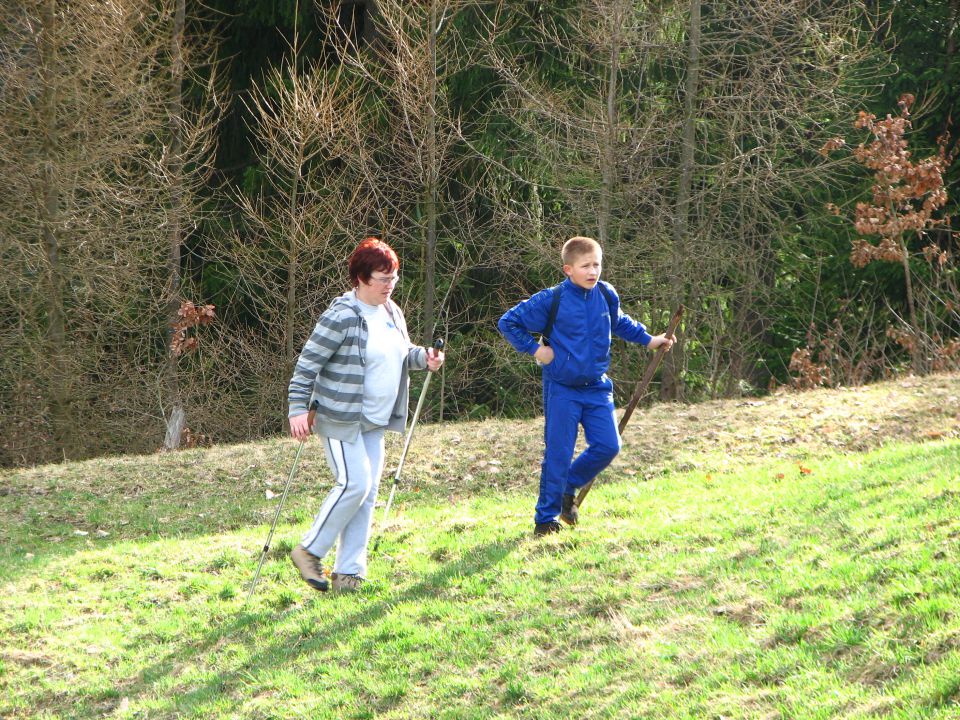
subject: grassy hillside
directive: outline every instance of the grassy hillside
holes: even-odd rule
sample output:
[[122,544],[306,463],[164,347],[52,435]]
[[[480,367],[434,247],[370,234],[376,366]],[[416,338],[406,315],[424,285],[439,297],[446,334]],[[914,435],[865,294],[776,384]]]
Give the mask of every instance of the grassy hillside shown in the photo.
[[357,597],[317,594],[300,581],[287,557],[330,482],[319,446],[311,442],[253,601],[244,599],[296,447],[290,440],[44,467],[0,474],[0,718],[35,718],[960,718],[960,376],[941,376],[842,390],[687,406],[659,406],[633,415],[623,454],[598,482],[583,508],[581,526],[542,540],[530,537],[541,433],[540,422],[492,421],[419,428],[388,529],[370,564],[370,584]]

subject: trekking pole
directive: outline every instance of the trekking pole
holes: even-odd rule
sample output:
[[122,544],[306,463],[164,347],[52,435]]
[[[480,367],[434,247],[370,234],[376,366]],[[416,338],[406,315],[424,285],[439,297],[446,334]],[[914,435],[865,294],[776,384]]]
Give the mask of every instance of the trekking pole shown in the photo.
[[[270,548],[270,544],[279,518],[293,480],[295,476],[301,454],[305,443],[305,439],[300,441],[297,450],[290,472],[283,491],[267,538],[262,550],[258,565],[247,597],[245,603],[249,601],[252,597],[256,588],[263,564]],[[316,411],[312,410],[308,414],[308,427],[312,433],[313,423]]]
[[[425,400],[426,394],[433,372],[428,370],[418,401],[404,444],[403,449],[394,476],[390,492],[381,523],[381,527],[386,527],[386,523],[398,483],[400,479],[404,463],[418,418]],[[437,351],[442,350],[445,342],[441,339],[435,339],[433,346]],[[374,553],[378,549],[382,533],[377,538],[373,547]]]
[[[664,346],[660,346],[652,358],[626,407],[618,425],[618,432],[621,436],[634,410],[643,396],[667,350]],[[685,308],[681,303],[670,321],[666,334],[667,338],[673,336],[678,326]],[[595,480],[591,480],[579,490],[573,505],[579,508]]]

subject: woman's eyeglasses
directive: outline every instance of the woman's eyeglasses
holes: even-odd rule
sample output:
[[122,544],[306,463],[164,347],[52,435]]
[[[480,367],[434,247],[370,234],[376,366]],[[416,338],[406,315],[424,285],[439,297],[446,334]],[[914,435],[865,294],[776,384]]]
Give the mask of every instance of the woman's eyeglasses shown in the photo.
[[378,277],[371,275],[370,278],[370,282],[383,286],[394,285],[398,283],[399,279],[399,275],[391,275]]

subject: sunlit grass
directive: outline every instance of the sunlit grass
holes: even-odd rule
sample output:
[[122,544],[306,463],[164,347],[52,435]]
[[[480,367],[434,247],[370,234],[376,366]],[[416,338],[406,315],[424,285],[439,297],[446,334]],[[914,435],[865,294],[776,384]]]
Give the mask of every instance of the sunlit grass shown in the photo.
[[743,452],[730,463],[703,445],[695,467],[638,468],[630,448],[587,498],[579,527],[538,541],[531,537],[538,423],[486,423],[428,429],[370,567],[370,583],[355,597],[316,593],[300,581],[287,556],[324,491],[325,473],[320,452],[307,457],[251,603],[244,602],[277,499],[296,446],[288,441],[141,458],[96,461],[6,474],[0,501],[0,716],[14,718],[736,718],[954,718],[960,708],[960,440],[894,444],[864,452],[833,452],[790,443],[790,453]]

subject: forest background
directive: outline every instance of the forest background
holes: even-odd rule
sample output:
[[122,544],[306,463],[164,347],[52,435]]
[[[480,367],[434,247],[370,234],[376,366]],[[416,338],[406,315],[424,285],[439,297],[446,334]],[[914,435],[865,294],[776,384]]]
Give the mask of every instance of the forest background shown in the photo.
[[[300,348],[328,301],[347,287],[345,259],[360,238],[376,234],[401,254],[401,282],[395,294],[418,341],[444,337],[450,357],[430,397],[429,420],[538,413],[537,368],[516,355],[495,331],[499,314],[532,292],[560,281],[559,245],[574,233],[595,236],[605,248],[604,277],[618,287],[625,310],[657,332],[681,302],[687,309],[678,344],[657,376],[660,397],[684,401],[762,393],[773,387],[859,384],[900,372],[926,373],[960,366],[960,294],[957,289],[953,115],[960,85],[956,49],[960,0],[749,0],[737,2],[592,0],[551,2],[231,0],[115,0],[109,3],[7,0],[0,5],[0,410],[4,425],[0,463],[7,466],[261,437],[284,431],[286,384]],[[647,358],[639,347],[615,343],[612,372],[620,393],[629,393]]]

